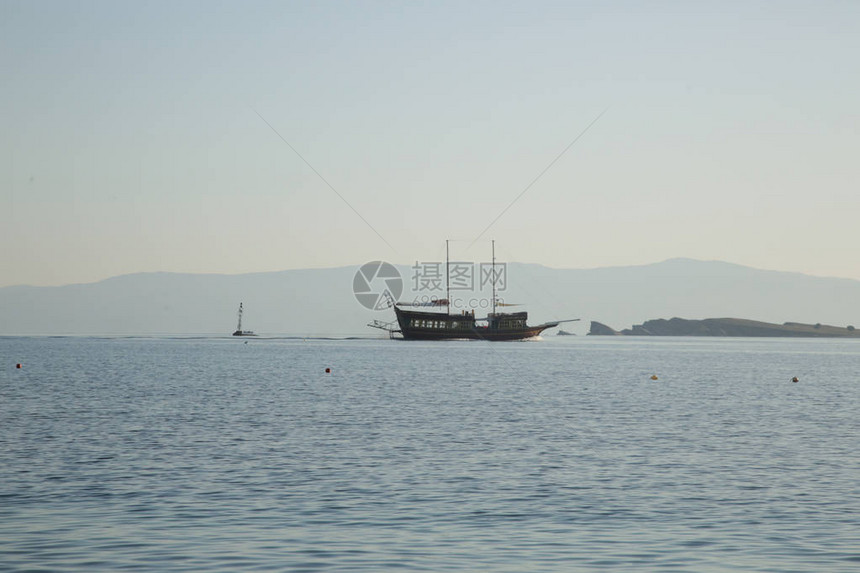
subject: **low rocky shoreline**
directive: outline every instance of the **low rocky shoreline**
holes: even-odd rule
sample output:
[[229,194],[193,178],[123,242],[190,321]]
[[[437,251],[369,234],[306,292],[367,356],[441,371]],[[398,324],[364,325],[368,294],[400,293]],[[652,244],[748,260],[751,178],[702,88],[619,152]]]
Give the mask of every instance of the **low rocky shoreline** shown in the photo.
[[860,337],[860,332],[852,326],[842,327],[819,324],[807,324],[791,322],[776,324],[736,318],[715,318],[699,320],[677,318],[650,320],[631,328],[618,331],[602,323],[592,321],[588,335],[635,336],[705,336],[728,337],[824,337],[837,338]]

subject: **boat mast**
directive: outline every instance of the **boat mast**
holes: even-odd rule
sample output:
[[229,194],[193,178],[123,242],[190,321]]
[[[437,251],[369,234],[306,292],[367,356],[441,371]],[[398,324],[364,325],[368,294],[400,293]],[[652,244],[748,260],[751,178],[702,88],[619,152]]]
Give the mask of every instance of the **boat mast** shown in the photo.
[[242,319],[243,309],[242,302],[240,302],[240,304],[238,312],[238,319],[237,332],[241,332],[242,330]]
[[447,310],[447,314],[450,314],[450,290],[449,279],[450,275],[449,270],[449,242],[450,241],[446,240],[446,296]]
[[496,241],[492,240],[492,297],[493,313],[495,316],[496,310],[496,285],[495,262],[495,252],[494,245]]

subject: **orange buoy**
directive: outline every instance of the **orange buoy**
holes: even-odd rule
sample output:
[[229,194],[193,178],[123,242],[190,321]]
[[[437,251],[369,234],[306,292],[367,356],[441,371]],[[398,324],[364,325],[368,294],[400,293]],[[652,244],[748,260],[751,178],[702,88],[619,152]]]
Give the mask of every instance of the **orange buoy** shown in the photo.
[[658,376],[656,374],[651,374],[653,375],[649,378],[652,380],[656,380],[654,381],[658,380]]

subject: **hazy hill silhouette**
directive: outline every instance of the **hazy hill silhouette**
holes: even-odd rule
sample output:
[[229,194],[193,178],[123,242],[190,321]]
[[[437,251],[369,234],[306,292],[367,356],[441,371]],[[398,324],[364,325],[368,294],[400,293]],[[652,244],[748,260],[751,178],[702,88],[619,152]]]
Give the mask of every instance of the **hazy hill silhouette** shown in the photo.
[[[262,334],[315,335],[378,335],[364,325],[372,319],[393,320],[393,311],[368,311],[356,301],[351,290],[358,265],[326,269],[307,269],[237,275],[156,273],[124,275],[94,283],[52,287],[19,286],[0,288],[0,334],[230,334],[236,327],[236,313],[240,300],[246,306],[243,327]],[[528,310],[532,324],[560,318],[582,318],[582,322],[565,329],[585,334],[590,320],[596,320],[619,330],[650,319],[678,317],[693,319],[729,317],[780,323],[788,321],[860,326],[860,280],[815,277],[796,273],[768,271],[722,262],[674,259],[650,265],[588,269],[556,269],[534,264],[508,263],[508,289],[499,293],[505,301],[525,304],[512,310]],[[407,291],[400,299],[411,299],[417,293],[410,293],[412,271],[409,265],[398,265]],[[465,293],[466,298],[481,296]]]

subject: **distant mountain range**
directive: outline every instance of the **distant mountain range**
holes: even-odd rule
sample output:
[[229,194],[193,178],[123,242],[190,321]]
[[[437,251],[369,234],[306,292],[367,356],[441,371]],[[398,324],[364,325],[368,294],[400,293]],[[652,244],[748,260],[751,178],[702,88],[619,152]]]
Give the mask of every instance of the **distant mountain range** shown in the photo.
[[[58,334],[230,334],[235,328],[239,302],[245,302],[244,328],[267,334],[303,336],[328,335],[379,335],[364,325],[374,319],[393,320],[393,311],[369,311],[357,301],[352,291],[358,266],[325,269],[308,269],[238,275],[147,273],[120,276],[94,283],[52,287],[17,286],[0,288],[0,335]],[[565,329],[584,335],[592,319],[619,329],[655,318],[702,319],[716,317],[740,318],[780,324],[790,322],[843,326],[860,324],[860,281],[763,270],[723,262],[673,259],[651,265],[589,269],[556,269],[534,264],[512,263],[507,264],[507,289],[498,294],[507,302],[525,304],[512,310],[529,310],[531,324],[557,319],[582,318],[582,322],[565,325]],[[400,300],[412,300],[417,294],[434,294],[444,298],[444,291],[410,293],[415,284],[411,266],[398,265],[406,291]],[[451,295],[476,302],[489,300],[489,293],[455,292]],[[485,314],[487,309],[479,307],[475,314]]]

